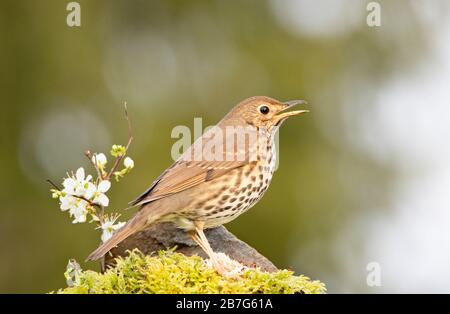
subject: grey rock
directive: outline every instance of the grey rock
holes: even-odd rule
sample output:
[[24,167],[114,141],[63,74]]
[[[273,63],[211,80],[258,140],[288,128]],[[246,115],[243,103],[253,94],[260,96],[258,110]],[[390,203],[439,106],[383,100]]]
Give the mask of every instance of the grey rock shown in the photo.
[[[205,258],[207,257],[201,248],[183,231],[179,229],[172,223],[161,223],[133,235],[122,242],[105,257],[105,265],[113,265],[115,257],[127,255],[127,250],[131,250],[137,248],[145,254],[150,254],[157,251],[170,249],[176,247],[175,251],[190,256],[195,254]],[[215,252],[222,252],[244,265],[251,267],[260,267],[263,271],[273,272],[277,270],[276,266],[253,248],[237,238],[224,227],[221,226],[216,228],[206,230],[205,234]]]

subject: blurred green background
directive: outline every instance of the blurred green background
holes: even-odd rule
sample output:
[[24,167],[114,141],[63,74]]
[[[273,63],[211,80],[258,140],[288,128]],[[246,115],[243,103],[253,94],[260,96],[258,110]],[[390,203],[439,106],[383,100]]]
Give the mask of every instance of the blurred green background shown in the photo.
[[[445,1],[381,1],[381,27],[369,27],[366,22],[368,1],[298,0],[286,1],[81,1],[81,27],[69,27],[66,23],[68,1],[54,0],[2,1],[0,12],[1,160],[2,178],[0,185],[0,292],[45,292],[65,286],[63,274],[69,257],[81,262],[99,242],[100,232],[88,224],[72,225],[67,213],[62,213],[56,201],[51,199],[46,178],[59,183],[67,171],[89,166],[82,151],[108,152],[111,144],[126,144],[127,130],[122,104],[127,101],[135,138],[129,154],[137,162],[134,171],[110,191],[111,207],[119,210],[140,193],[171,163],[172,129],[179,124],[193,127],[194,116],[203,118],[204,127],[215,123],[237,102],[254,95],[267,95],[281,100],[307,99],[312,113],[286,123],[280,133],[280,164],[268,193],[253,209],[226,227],[282,268],[290,268],[326,283],[330,292],[449,292],[449,197],[448,128],[450,61],[449,3]],[[371,262],[380,263],[382,286],[372,287],[366,283],[367,265]],[[83,268],[99,269],[95,263],[81,263]]]

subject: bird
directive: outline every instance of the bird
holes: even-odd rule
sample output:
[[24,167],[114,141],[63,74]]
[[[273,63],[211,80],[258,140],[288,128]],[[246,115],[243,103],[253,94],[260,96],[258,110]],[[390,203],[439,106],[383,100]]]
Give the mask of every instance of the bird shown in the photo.
[[254,96],[240,102],[221,120],[200,137],[168,168],[153,182],[147,190],[129,204],[140,208],[136,214],[106,242],[102,244],[88,256],[86,260],[98,260],[130,235],[161,222],[173,222],[179,228],[185,230],[207,255],[216,271],[221,274],[226,271],[211,247],[204,233],[204,229],[213,228],[228,223],[249,209],[259,201],[269,187],[276,165],[276,151],[274,137],[280,125],[290,117],[309,112],[308,110],[286,110],[296,105],[304,105],[308,103],[303,100],[280,101],[266,96]]

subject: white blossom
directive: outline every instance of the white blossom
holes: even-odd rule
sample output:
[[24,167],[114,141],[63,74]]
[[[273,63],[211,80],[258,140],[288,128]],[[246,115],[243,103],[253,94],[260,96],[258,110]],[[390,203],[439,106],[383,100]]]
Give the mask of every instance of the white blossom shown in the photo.
[[69,210],[70,216],[74,218],[73,223],[81,223],[86,222],[88,212],[87,208],[89,204],[86,201],[71,195],[65,194],[67,195],[60,196],[60,208],[63,212]]
[[87,186],[85,197],[93,202],[93,203],[106,207],[109,205],[109,198],[103,193],[105,193],[109,190],[111,185],[110,181],[106,180],[103,180],[96,186],[90,182]]
[[103,169],[107,163],[107,158],[105,154],[101,153],[97,154],[94,154],[92,157],[92,161],[99,169]]
[[70,176],[63,181],[63,185],[64,187],[63,191],[67,194],[79,196],[84,196],[88,187],[89,184],[92,179],[92,175],[88,175],[86,178],[84,168],[80,167],[76,172],[76,176]]
[[78,205],[75,207],[70,209],[70,215],[75,219],[71,222],[74,223],[82,223],[86,222],[87,218],[88,211],[87,208],[88,203],[86,201],[79,199]]
[[125,168],[130,169],[134,168],[134,163],[133,159],[129,158],[131,157],[126,157],[124,160],[124,164]]
[[125,222],[119,222],[116,224],[114,224],[118,217],[117,215],[116,217],[106,218],[104,222],[101,224],[100,228],[102,229],[102,233],[101,238],[102,242],[105,242],[111,238],[115,231],[119,230],[121,228],[125,225]]
[[62,211],[66,211],[77,206],[77,198],[71,195],[63,195],[65,196],[60,196],[59,201],[60,199],[60,208]]

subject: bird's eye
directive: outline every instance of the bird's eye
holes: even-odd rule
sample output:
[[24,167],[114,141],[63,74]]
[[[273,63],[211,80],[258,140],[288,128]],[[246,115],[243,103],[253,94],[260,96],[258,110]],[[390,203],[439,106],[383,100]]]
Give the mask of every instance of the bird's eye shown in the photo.
[[260,112],[265,115],[269,113],[270,110],[268,106],[264,105],[262,106],[260,106],[259,109]]

